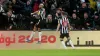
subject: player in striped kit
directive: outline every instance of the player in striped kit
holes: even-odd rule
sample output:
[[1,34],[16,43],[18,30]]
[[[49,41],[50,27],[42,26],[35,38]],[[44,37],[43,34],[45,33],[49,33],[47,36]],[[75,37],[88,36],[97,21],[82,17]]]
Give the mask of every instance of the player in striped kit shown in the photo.
[[61,14],[61,19],[58,20],[57,32],[60,28],[60,40],[65,49],[67,48],[64,41],[63,40],[65,36],[67,38],[67,42],[72,46],[73,49],[74,47],[74,46],[70,38],[69,34],[70,30],[70,26],[69,21],[67,16],[63,14]]
[[33,24],[34,22],[33,26],[34,24],[33,30],[29,38],[30,39],[28,39],[25,41],[30,42],[34,35],[35,35],[36,29],[39,33],[39,41],[38,42],[40,45],[41,41],[41,34],[42,36],[41,27],[41,22],[44,18],[45,20],[45,9],[43,7],[45,6],[41,3],[39,6],[39,10],[33,13],[30,14],[32,15],[36,18],[32,21],[34,21]]

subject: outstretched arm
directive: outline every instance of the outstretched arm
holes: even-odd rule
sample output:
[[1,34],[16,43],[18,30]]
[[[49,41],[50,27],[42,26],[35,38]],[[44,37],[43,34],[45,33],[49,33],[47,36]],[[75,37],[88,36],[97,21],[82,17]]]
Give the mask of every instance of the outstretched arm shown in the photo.
[[31,13],[31,15],[36,14],[38,14],[38,11],[34,11],[36,12]]

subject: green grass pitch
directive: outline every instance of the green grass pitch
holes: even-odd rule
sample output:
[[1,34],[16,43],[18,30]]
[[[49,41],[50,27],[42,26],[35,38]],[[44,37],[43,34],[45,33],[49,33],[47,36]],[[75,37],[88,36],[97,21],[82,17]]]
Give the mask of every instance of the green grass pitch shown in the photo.
[[100,50],[0,50],[0,56],[100,56]]

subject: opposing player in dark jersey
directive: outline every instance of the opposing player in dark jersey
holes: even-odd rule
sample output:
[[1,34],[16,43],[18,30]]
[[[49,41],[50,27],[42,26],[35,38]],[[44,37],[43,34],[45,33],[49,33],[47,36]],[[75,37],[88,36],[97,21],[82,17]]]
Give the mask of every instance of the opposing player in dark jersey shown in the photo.
[[60,28],[60,40],[61,42],[65,49],[66,48],[67,48],[64,41],[63,40],[65,36],[67,39],[67,43],[68,41],[70,45],[71,43],[72,48],[74,48],[74,46],[70,38],[69,34],[70,30],[70,26],[69,21],[66,15],[61,14],[61,19],[58,20],[57,32]]
[[41,23],[42,19],[45,19],[45,9],[42,7],[45,5],[41,4],[39,6],[39,10],[33,13],[30,14],[33,15],[34,19],[33,22],[34,20],[33,24],[34,24],[33,30],[31,34],[29,39],[27,39],[28,43],[33,37],[33,34],[34,36],[37,29],[39,33],[39,39],[38,43],[41,43],[41,37],[42,33],[40,27],[41,29]]

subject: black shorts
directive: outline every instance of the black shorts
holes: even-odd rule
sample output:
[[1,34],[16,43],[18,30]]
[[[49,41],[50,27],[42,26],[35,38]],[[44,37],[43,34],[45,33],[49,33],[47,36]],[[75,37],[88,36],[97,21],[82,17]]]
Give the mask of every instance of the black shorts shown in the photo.
[[[33,26],[36,26],[37,28],[41,28],[41,20],[37,19],[33,17],[32,18],[31,22],[32,21],[33,22]],[[39,21],[39,25],[38,23]]]
[[33,22],[33,26],[36,26],[37,28],[41,28],[41,19],[40,21],[38,20]]
[[65,33],[67,34],[60,34],[60,38],[65,38],[63,37],[69,38],[69,33]]

